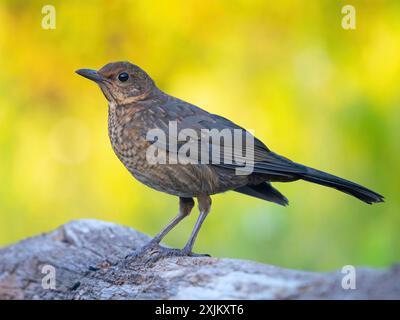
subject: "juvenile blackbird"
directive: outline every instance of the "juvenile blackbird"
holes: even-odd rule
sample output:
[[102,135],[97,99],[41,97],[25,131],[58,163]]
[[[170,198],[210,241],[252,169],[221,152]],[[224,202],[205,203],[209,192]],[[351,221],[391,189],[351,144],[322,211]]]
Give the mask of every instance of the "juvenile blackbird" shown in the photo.
[[[193,197],[197,197],[200,214],[188,242],[182,250],[171,249],[172,254],[179,255],[199,256],[192,252],[193,245],[203,222],[210,211],[211,203],[211,195],[231,190],[286,206],[288,201],[279,191],[272,187],[271,182],[292,182],[300,179],[336,189],[353,196],[369,204],[385,201],[383,196],[360,185],[338,177],[294,162],[273,152],[258,139],[254,137],[254,146],[253,169],[251,174],[237,174],[236,169],[243,164],[235,162],[205,163],[197,162],[185,164],[179,163],[150,163],[146,157],[147,150],[153,144],[146,136],[150,129],[159,129],[168,134],[168,122],[176,121],[179,129],[192,129],[201,136],[201,129],[233,130],[245,130],[226,118],[208,112],[196,106],[162,92],[147,73],[137,66],[128,62],[114,62],[106,65],[99,70],[82,69],[75,71],[80,75],[97,83],[108,101],[108,130],[113,149],[117,156],[133,176],[146,185],[157,190],[179,197],[179,213],[152,241],[149,245],[158,245],[168,232],[172,229],[184,218],[189,215],[194,205]],[[158,147],[167,154],[174,152],[168,142]]]

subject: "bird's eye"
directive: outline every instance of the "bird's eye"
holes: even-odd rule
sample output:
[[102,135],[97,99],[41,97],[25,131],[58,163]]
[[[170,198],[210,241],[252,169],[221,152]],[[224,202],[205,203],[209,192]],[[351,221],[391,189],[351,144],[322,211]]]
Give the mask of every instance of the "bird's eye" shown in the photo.
[[120,73],[118,76],[118,80],[122,82],[124,82],[128,80],[129,78],[129,77],[128,73],[124,72]]

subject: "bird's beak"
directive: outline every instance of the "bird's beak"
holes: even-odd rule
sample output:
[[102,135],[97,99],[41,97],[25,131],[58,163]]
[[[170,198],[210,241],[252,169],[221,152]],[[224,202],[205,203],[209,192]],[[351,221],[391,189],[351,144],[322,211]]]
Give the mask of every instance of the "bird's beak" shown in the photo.
[[98,83],[103,81],[103,79],[101,75],[100,76],[96,70],[88,69],[78,69],[80,70],[76,70],[76,73],[86,78],[96,82]]

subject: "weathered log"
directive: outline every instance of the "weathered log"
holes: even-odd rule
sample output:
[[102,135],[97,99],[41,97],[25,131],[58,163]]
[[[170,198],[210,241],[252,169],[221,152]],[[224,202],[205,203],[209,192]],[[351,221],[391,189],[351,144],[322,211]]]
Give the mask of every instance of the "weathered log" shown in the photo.
[[130,255],[133,250],[142,246],[150,240],[148,236],[124,226],[95,220],[77,220],[64,225],[52,232],[24,240],[16,244],[0,249],[0,299],[7,299],[313,299],[400,299],[400,265],[384,270],[366,268],[356,268],[356,289],[345,289],[341,286],[344,275],[341,271],[325,273],[317,273],[285,269],[255,262],[222,258],[196,257],[169,257],[151,261]]

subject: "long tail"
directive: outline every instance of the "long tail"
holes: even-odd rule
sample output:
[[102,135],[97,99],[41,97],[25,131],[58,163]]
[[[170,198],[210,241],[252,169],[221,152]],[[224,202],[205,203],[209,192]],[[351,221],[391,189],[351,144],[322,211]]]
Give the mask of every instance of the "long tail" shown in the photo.
[[381,195],[375,192],[355,183],[327,173],[311,168],[307,168],[307,173],[300,175],[300,178],[307,181],[326,186],[333,188],[353,196],[369,204],[380,202],[384,202],[384,197]]

